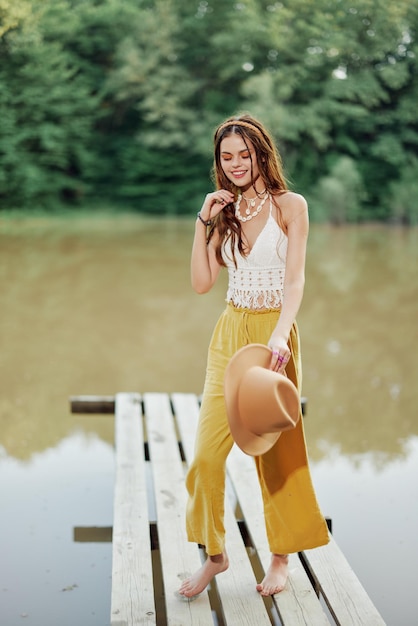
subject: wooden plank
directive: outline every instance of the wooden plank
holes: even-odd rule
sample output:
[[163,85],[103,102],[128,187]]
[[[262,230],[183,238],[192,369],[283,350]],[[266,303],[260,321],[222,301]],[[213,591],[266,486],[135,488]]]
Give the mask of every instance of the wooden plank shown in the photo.
[[167,619],[168,626],[186,626],[199,624],[199,626],[214,626],[207,592],[202,594],[192,602],[183,599],[176,594],[182,580],[201,566],[199,552],[196,546],[187,542],[184,518],[186,503],[186,492],[184,484],[184,472],[168,394],[148,393],[144,395],[144,403],[157,516],[157,525],[164,585]]
[[78,413],[87,414],[94,413],[107,414],[115,412],[115,396],[100,396],[84,395],[82,396],[74,396],[70,397],[70,409],[72,413]]
[[223,612],[228,626],[262,626],[260,625],[271,626],[270,620],[267,613],[263,598],[256,590],[256,580],[247,551],[242,539],[236,519],[228,502],[226,502],[225,511],[225,524],[227,539],[227,547],[230,563],[228,570],[218,577],[216,583],[221,596]]
[[[270,626],[271,623],[262,598],[255,588],[256,582],[249,558],[241,536],[237,522],[228,499],[225,501],[225,525],[227,537],[227,547],[230,563],[229,569],[216,578],[216,584],[220,595],[224,617],[228,626],[255,626],[253,624]],[[191,394],[180,394],[176,393],[171,396],[186,459],[189,465],[193,456],[194,445],[199,409],[197,398]]]
[[96,527],[73,527],[73,542],[85,542],[92,543],[96,542],[101,543],[112,543],[112,535],[113,527]]
[[321,592],[328,607],[337,624],[341,626],[385,626],[385,622],[374,605],[333,538],[332,537],[330,543],[325,546],[311,550],[304,551],[303,556],[311,574]]
[[140,395],[120,393],[116,397],[115,432],[116,450],[116,477],[114,495],[114,510],[112,566],[111,626],[149,626],[156,625],[148,512]]
[[[266,571],[270,563],[271,555],[268,544],[265,529],[262,499],[254,460],[234,446],[228,459],[227,466],[245,521],[264,570]],[[329,621],[317,597],[310,581],[296,553],[289,556],[289,576],[286,588],[280,593],[273,596],[276,607],[282,621],[285,625],[298,626],[329,626]]]
[[194,455],[194,449],[197,425],[199,414],[199,403],[198,399],[194,394],[178,393],[173,393],[171,397],[182,444],[187,464],[189,467]]

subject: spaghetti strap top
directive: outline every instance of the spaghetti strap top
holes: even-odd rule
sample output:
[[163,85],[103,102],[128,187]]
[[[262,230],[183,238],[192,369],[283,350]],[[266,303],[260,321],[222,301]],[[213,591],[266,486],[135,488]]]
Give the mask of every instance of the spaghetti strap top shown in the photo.
[[227,239],[222,248],[222,256],[228,270],[228,285],[226,301],[232,303],[235,307],[253,309],[264,309],[268,308],[279,309],[282,304],[288,239],[273,216],[273,203],[270,196],[270,209],[267,221],[257,238],[251,250],[247,256],[241,256],[236,243],[235,248],[235,255],[237,266],[235,266],[231,249],[231,238]]

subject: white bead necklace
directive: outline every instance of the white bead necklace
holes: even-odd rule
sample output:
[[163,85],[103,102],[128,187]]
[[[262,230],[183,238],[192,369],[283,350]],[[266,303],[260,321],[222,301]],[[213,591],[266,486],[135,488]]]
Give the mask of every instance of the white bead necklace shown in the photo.
[[256,198],[254,198],[249,201],[244,197],[247,203],[246,215],[244,217],[240,212],[239,208],[241,200],[243,197],[242,193],[239,195],[235,204],[235,215],[239,221],[244,222],[249,221],[258,215],[261,211],[266,201],[269,196],[268,192],[261,200],[261,201],[257,208],[252,212],[251,209],[255,207]]

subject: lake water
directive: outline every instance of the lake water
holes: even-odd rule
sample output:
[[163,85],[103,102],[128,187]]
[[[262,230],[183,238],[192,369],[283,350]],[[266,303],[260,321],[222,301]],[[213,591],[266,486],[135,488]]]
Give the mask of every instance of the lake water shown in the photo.
[[[113,394],[119,391],[201,392],[207,347],[214,323],[224,305],[225,275],[209,295],[197,296],[189,286],[189,261],[194,220],[155,220],[124,214],[49,218],[0,218],[0,626],[105,626],[110,621],[111,543],[80,541],[81,528],[112,526],[114,464],[112,416],[71,416],[68,397],[81,394]],[[416,561],[418,554],[418,356],[418,230],[371,226],[336,228],[313,224],[309,243],[305,299],[299,315],[304,373],[304,394],[309,400],[305,421],[313,478],[323,513],[332,518],[335,538],[389,626],[417,626],[418,612]]]

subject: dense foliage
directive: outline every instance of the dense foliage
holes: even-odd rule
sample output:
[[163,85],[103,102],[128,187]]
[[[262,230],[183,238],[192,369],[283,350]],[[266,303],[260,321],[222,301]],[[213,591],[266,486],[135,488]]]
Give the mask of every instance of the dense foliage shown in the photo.
[[48,208],[92,202],[130,206],[146,212],[182,214],[195,211],[210,186],[212,129],[226,116],[243,110],[252,112],[266,123],[279,142],[291,187],[307,195],[313,218],[337,222],[370,219],[418,223],[418,3],[414,0],[289,0],[206,0],[0,0],[0,201],[2,207]]

